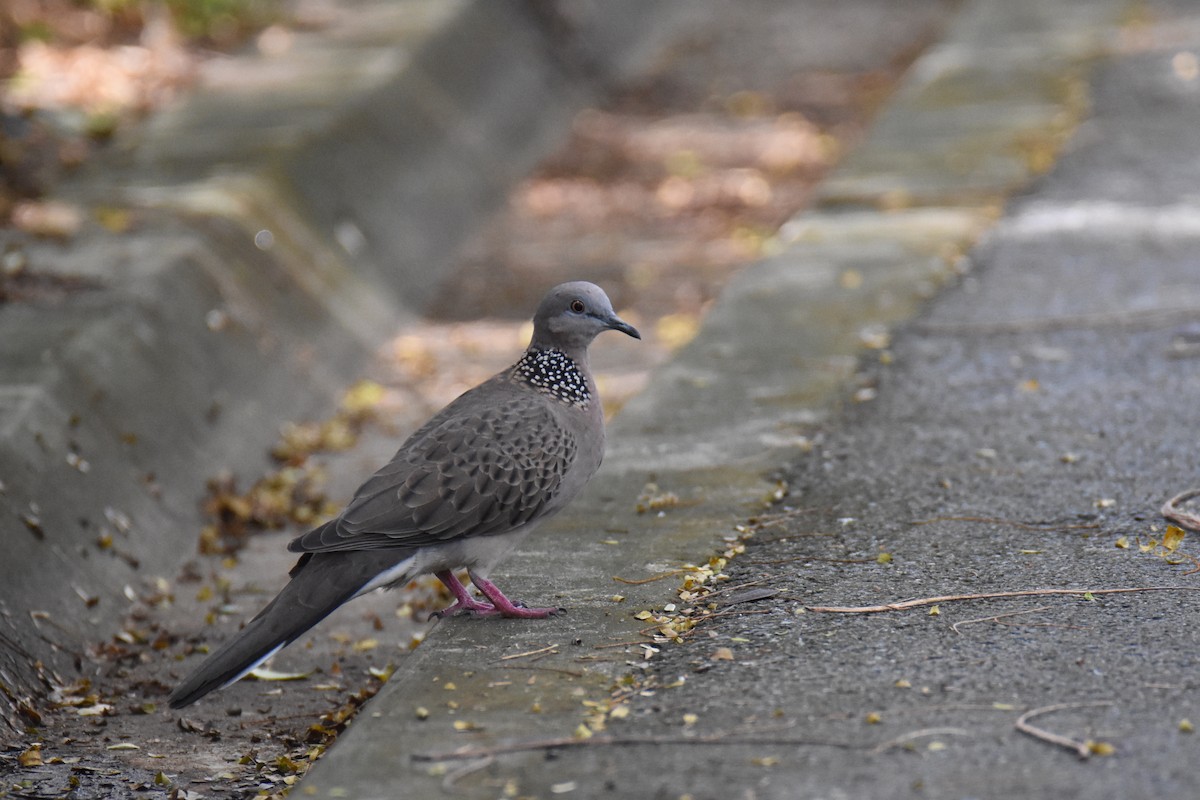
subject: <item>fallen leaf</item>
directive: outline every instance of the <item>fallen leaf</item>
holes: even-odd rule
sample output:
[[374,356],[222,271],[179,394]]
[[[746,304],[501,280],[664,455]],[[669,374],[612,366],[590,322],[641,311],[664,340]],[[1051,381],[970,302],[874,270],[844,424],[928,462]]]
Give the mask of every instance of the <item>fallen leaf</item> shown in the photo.
[[33,745],[18,756],[18,762],[20,766],[27,767],[40,766],[44,763],[41,751],[41,743],[33,744]]
[[1168,525],[1161,542],[1162,547],[1169,553],[1174,553],[1182,543],[1186,532],[1181,528],[1175,525]]
[[259,680],[268,681],[290,681],[306,679],[310,673],[288,672],[278,671],[268,668],[260,667],[247,674],[252,677]]

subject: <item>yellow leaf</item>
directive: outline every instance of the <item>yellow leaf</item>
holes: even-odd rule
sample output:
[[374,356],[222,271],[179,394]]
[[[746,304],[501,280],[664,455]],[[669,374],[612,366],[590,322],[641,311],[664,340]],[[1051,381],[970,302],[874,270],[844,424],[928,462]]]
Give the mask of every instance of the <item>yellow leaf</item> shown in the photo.
[[131,227],[132,217],[128,210],[109,206],[99,206],[94,211],[94,216],[100,224],[112,233],[124,233]]
[[476,723],[465,720],[455,720],[452,725],[456,731],[471,731],[478,730]]
[[877,555],[876,562],[879,564],[888,564],[892,562],[893,556],[889,553],[885,552],[881,552]]
[[931,616],[940,616],[940,606],[936,604],[929,608],[928,615]]
[[1182,543],[1186,532],[1181,528],[1175,525],[1168,525],[1161,542],[1162,546],[1170,553],[1174,553]]
[[635,614],[635,619],[641,620],[645,620],[649,619],[653,616],[651,612],[647,610],[643,610]]
[[27,767],[40,766],[44,764],[41,752],[41,744],[33,744],[30,748],[23,752],[18,757],[18,762],[20,766]]
[[695,725],[698,720],[698,715],[694,713],[685,713],[682,718],[685,726],[690,726]]
[[1086,744],[1087,749],[1090,754],[1101,756],[1108,756],[1115,754],[1115,748],[1112,744],[1105,742],[1098,742],[1089,740]]
[[906,679],[899,679],[893,684],[897,688],[911,688],[912,685],[911,682]]
[[609,717],[612,719],[624,719],[628,717],[630,713],[630,708],[626,705],[618,705],[609,712]]
[[727,647],[720,647],[715,650],[712,657],[713,660],[730,661],[734,661],[734,656],[732,650]]
[[1185,718],[1180,720],[1178,727],[1179,731],[1185,733],[1190,733],[1194,732],[1194,725],[1189,719]]
[[1127,549],[1129,546],[1129,541],[1126,536],[1122,536],[1115,541],[1115,547],[1122,549]]
[[369,411],[379,405],[385,396],[386,390],[382,385],[370,380],[361,380],[347,391],[341,402],[342,409],[351,414],[358,414]]
[[773,756],[768,756],[766,757],[757,757],[751,759],[751,763],[756,766],[765,767],[771,767],[777,765],[780,761],[779,757]]
[[877,712],[871,712],[866,715],[865,720],[866,724],[879,724],[882,720],[881,715]]

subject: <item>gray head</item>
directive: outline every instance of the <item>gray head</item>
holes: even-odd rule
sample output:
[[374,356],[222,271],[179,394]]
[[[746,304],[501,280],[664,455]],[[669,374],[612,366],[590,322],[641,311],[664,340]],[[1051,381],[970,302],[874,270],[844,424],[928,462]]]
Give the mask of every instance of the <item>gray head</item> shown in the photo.
[[533,318],[534,327],[531,348],[556,348],[568,351],[584,350],[597,335],[606,330],[616,330],[638,339],[642,338],[635,328],[617,317],[607,296],[600,287],[586,281],[575,281],[558,285],[549,291],[540,304]]

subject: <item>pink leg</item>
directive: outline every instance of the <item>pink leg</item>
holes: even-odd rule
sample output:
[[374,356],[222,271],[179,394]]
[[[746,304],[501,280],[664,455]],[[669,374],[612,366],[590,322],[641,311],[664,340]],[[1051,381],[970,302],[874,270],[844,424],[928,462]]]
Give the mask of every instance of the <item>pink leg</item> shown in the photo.
[[432,614],[430,618],[456,615],[465,612],[472,613],[489,614],[498,613],[493,605],[476,601],[450,569],[436,573],[436,577],[446,586],[457,601],[451,606]]
[[470,571],[470,578],[472,582],[492,603],[492,609],[488,611],[480,611],[481,615],[499,614],[505,617],[533,619],[542,619],[561,612],[560,608],[527,608],[516,605],[505,596],[497,586],[486,579]]

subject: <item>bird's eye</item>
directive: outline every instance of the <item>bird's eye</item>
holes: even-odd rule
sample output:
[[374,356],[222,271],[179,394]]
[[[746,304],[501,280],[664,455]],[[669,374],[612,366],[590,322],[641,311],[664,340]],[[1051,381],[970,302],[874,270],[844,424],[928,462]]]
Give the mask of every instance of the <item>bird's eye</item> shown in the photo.
[[585,304],[581,300],[577,299],[570,304],[570,310],[576,313],[583,313],[585,310]]

